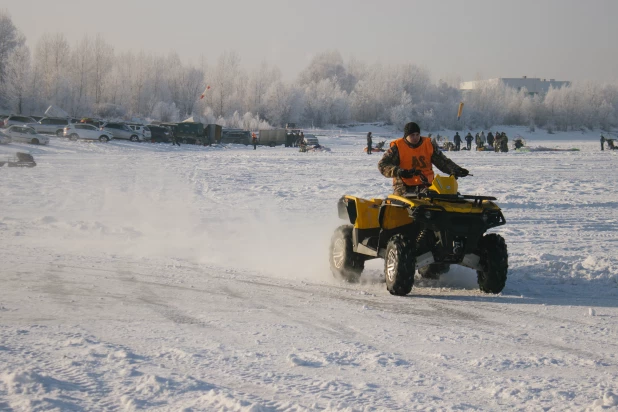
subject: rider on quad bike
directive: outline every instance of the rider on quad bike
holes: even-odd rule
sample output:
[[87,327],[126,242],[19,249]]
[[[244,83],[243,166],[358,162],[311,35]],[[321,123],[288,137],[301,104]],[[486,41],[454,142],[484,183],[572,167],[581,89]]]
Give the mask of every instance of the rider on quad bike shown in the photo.
[[[420,127],[415,122],[408,122],[404,128],[404,137],[392,142],[390,148],[378,163],[378,168],[385,177],[393,178],[393,186],[394,194],[401,196],[413,195],[425,190],[427,186],[423,180],[431,183],[434,179],[433,165],[443,172],[456,177],[466,177],[470,171],[459,166],[443,154],[439,149],[436,143],[432,143],[431,139],[420,135]],[[448,272],[450,265],[443,263],[434,263],[419,269],[419,273],[425,278],[437,278],[442,274]]]
[[[386,289],[393,295],[406,296],[413,289],[416,270],[424,277],[436,278],[453,264],[476,270],[479,290],[488,293],[500,293],[506,285],[508,269],[508,250],[503,236],[488,231],[507,223],[493,196],[460,194],[456,178],[469,175],[468,171],[460,167],[438,152],[428,139],[420,136],[418,125],[406,124],[405,137],[395,141],[378,166],[385,176],[393,178],[394,194],[381,198],[364,199],[351,195],[342,195],[337,204],[339,217],[350,222],[336,228],[331,238],[329,258],[331,271],[336,278],[349,282],[359,281],[367,260],[383,258]],[[432,164],[450,174],[448,176],[433,175]]]

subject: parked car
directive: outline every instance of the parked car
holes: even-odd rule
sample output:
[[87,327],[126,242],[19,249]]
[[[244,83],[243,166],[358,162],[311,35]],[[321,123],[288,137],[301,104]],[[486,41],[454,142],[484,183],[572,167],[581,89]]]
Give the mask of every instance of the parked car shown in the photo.
[[141,134],[142,135],[142,139],[140,140],[150,140],[151,138],[151,132],[148,126],[141,125],[135,124],[128,124],[129,127],[133,130]]
[[7,134],[11,137],[12,142],[20,142],[34,144],[41,144],[45,145],[49,143],[49,137],[36,133],[34,128],[28,126],[24,126],[12,125],[7,128],[5,132]]
[[10,115],[4,120],[4,124],[3,127],[8,127],[14,125],[23,125],[35,123],[37,122],[29,116],[14,115]]
[[167,127],[159,125],[151,125],[153,124],[147,126],[151,133],[151,142],[163,142],[167,143],[170,141],[171,133]]
[[123,123],[114,123],[110,122],[103,125],[102,129],[111,133],[114,138],[135,141],[135,142],[143,140],[143,136],[141,136],[135,131],[130,128],[130,127]]
[[223,129],[221,133],[221,138],[220,143],[231,143],[248,145],[251,144],[252,137],[250,131],[239,129]]
[[35,129],[37,133],[46,134],[54,134],[59,137],[63,136],[64,132],[64,128],[70,123],[69,119],[55,118],[47,117],[43,118],[37,122],[29,125]]
[[318,139],[315,135],[311,134],[305,134],[304,137],[304,143],[308,146],[315,146],[319,145],[319,143]]
[[4,131],[0,131],[0,144],[6,144],[11,143],[11,139],[9,135],[5,134]]
[[95,127],[100,128],[106,123],[105,121],[91,118],[82,118],[82,119],[74,123],[84,123],[94,125]]
[[65,127],[63,131],[65,137],[67,137],[74,141],[79,139],[94,140],[98,140],[102,142],[107,142],[114,137],[112,133],[108,131],[99,129],[93,125],[80,123],[70,124]]

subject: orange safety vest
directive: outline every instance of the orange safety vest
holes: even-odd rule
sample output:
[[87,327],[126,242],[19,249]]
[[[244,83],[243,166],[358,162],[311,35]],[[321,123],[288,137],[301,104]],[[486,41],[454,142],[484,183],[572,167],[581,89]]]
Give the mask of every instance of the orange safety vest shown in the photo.
[[[422,141],[420,146],[416,148],[412,148],[405,142],[405,138],[398,139],[391,143],[391,146],[396,145],[398,149],[400,162],[399,163],[399,167],[403,169],[416,169],[422,172],[429,182],[430,184],[434,179],[434,174],[431,161],[434,149],[430,139],[426,137],[421,137]],[[409,186],[415,186],[423,184],[419,176],[415,176],[411,178],[402,178],[403,182]]]

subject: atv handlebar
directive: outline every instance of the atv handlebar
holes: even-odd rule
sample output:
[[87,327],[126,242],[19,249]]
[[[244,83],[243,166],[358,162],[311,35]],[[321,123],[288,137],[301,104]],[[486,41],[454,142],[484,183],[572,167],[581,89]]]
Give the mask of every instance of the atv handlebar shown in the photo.
[[[417,175],[420,179],[424,187],[430,187],[432,183],[428,181],[427,177],[423,174],[422,173],[418,173]],[[454,174],[451,174],[449,175],[453,177],[457,180],[459,177]],[[466,177],[470,176],[474,176],[474,175],[469,173]]]
[[450,176],[454,177],[456,180],[462,177],[467,177],[474,176],[473,174],[469,173],[468,175],[464,176],[457,176],[454,174],[450,174]]
[[[429,182],[427,178],[424,174],[420,173],[418,175],[421,181],[426,187],[430,187],[431,186],[431,182]],[[459,177],[454,174],[450,174],[450,176],[453,176],[456,180],[461,177],[463,177],[464,176],[459,176]],[[475,176],[474,175],[469,173],[469,174],[464,177],[473,176]]]

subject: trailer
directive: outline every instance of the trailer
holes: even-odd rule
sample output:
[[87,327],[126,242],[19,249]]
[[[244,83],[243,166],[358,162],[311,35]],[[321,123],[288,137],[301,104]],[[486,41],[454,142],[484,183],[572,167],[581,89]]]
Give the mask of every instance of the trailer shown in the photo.
[[299,136],[299,131],[295,133],[295,132],[289,129],[273,129],[269,130],[259,130],[259,144],[261,145],[273,147],[282,144],[286,147],[293,147],[295,143]]
[[182,123],[177,123],[173,129],[173,133],[175,137],[183,143],[188,144],[197,144],[202,145],[207,144],[206,140],[206,136],[203,124],[194,122],[180,122]]
[[213,144],[220,143],[222,139],[222,126],[215,124],[208,124],[205,128],[205,132],[207,141],[209,144]]
[[223,129],[221,136],[221,143],[226,143],[239,144],[250,145],[252,142],[252,136],[250,131],[242,129]]

